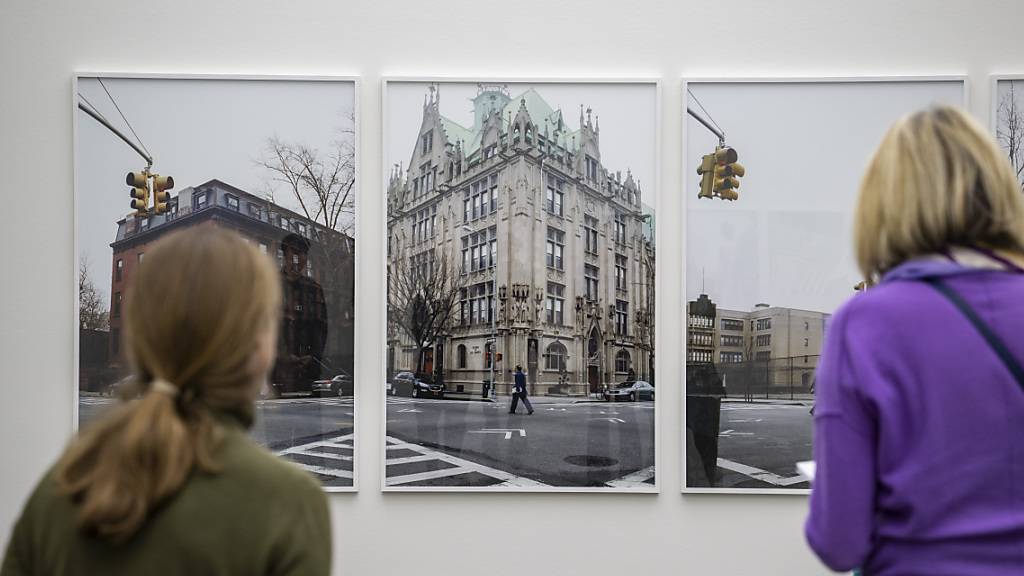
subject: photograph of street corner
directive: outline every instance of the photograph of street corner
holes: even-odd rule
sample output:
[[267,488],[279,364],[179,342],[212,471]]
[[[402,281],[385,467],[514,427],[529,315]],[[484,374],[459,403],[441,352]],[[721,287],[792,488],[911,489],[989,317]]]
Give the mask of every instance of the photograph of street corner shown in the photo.
[[842,302],[865,287],[853,259],[852,240],[853,209],[863,167],[890,124],[903,115],[935,104],[964,105],[963,79],[890,79],[870,80],[688,81],[686,93],[686,158],[684,168],[687,209],[686,293],[687,329],[684,460],[686,492],[788,492],[810,488],[809,479],[796,469],[796,463],[813,459],[812,432],[816,370],[833,312]]
[[646,491],[656,490],[654,314],[657,84],[653,83],[496,82],[392,80],[385,85],[385,154],[388,231],[387,313],[385,490]]
[[327,489],[352,490],[355,483],[353,348],[356,167],[355,81],[347,79],[308,79],[82,76],[75,82],[78,285],[78,368],[76,426],[85,427],[106,409],[133,396],[133,380],[125,350],[122,315],[133,278],[153,243],[177,230],[200,235],[211,226],[232,229],[273,260],[281,272],[283,298],[276,364],[258,401],[250,433],[262,445],[313,473]]

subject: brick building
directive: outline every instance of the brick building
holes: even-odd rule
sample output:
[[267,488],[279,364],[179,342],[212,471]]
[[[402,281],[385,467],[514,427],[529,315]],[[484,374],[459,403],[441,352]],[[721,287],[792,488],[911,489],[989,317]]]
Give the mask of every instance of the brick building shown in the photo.
[[[131,278],[152,243],[171,231],[207,225],[223,226],[236,231],[259,247],[264,253],[274,256],[282,270],[285,304],[278,354],[279,360],[273,375],[273,384],[281,391],[308,390],[309,383],[316,377],[330,377],[343,371],[352,374],[354,326],[354,242],[351,237],[320,225],[294,212],[218,180],[211,180],[200,185],[184,189],[170,200],[168,213],[144,218],[127,217],[118,222],[118,230],[113,244],[109,344],[109,356],[116,366],[121,363],[123,311]],[[311,357],[302,371],[287,369],[285,362],[297,356]],[[289,318],[295,319],[297,314],[303,317],[296,322],[307,324],[303,330],[289,329]],[[304,293],[317,292],[318,296],[290,297],[295,285]],[[322,306],[311,307],[298,304],[300,300],[322,301]]]

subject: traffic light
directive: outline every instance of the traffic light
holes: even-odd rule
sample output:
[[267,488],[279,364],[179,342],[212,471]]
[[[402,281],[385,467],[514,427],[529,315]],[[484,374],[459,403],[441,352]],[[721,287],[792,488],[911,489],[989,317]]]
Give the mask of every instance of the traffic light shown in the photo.
[[713,198],[713,189],[714,175],[716,163],[714,154],[703,155],[701,164],[697,169],[697,174],[701,176],[700,187],[698,194],[698,198]]
[[724,146],[716,147],[714,155],[715,160],[713,189],[715,195],[725,200],[738,200],[738,194],[735,189],[740,185],[738,178],[745,175],[745,170],[743,166],[737,163],[738,155],[734,148]]
[[131,186],[130,195],[132,199],[130,205],[135,211],[134,217],[144,217],[148,215],[149,194],[150,195],[148,180],[149,174],[147,169],[137,172],[128,172],[126,179],[126,183]]
[[153,184],[153,214],[162,214],[168,211],[167,203],[170,198],[170,193],[166,191],[174,187],[174,181],[172,177],[152,174]]

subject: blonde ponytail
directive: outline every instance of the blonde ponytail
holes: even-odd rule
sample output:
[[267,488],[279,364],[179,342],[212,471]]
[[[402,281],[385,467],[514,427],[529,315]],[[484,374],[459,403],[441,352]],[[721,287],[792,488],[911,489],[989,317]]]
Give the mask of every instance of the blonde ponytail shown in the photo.
[[70,496],[77,506],[80,525],[85,530],[109,541],[122,542],[136,533],[156,507],[176,495],[194,471],[213,474],[218,470],[214,456],[220,433],[212,413],[232,413],[244,421],[251,416],[259,376],[246,370],[257,338],[276,321],[280,297],[279,278],[269,259],[235,234],[209,225],[199,230],[171,234],[152,249],[134,277],[126,304],[127,346],[139,383],[126,394],[134,397],[82,431],[62,456],[54,474],[58,490]]

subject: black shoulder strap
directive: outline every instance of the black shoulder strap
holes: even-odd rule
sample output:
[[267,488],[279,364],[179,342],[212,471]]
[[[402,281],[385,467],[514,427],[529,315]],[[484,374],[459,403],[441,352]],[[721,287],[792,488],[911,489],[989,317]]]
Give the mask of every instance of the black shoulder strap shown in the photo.
[[991,348],[1005,365],[1014,377],[1019,385],[1024,389],[1024,370],[1013,356],[1004,343],[980,317],[972,307],[956,292],[938,278],[928,278],[924,280],[950,301],[971,323],[983,337]]

